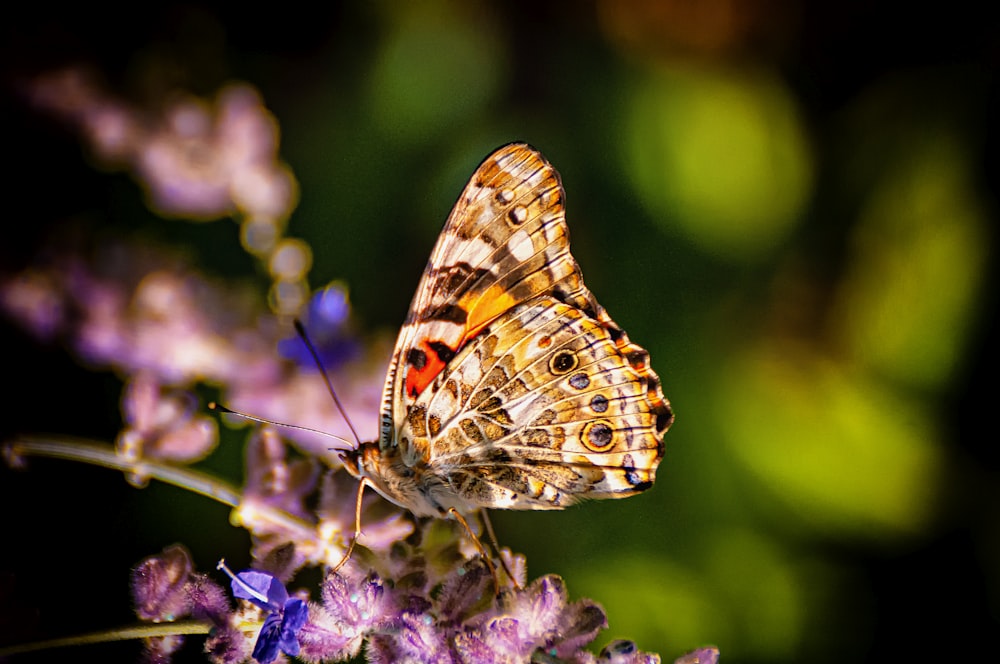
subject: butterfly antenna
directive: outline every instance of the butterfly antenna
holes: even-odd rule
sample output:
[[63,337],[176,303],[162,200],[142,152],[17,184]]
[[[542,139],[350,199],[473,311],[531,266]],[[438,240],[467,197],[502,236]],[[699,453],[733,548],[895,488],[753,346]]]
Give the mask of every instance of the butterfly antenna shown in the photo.
[[270,425],[288,428],[306,432],[318,434],[338,440],[350,446],[346,449],[353,449],[353,442],[341,436],[313,428],[270,420],[231,409],[216,402],[210,402],[207,407],[211,410],[216,410],[220,412],[232,414],[248,420]]
[[355,439],[357,445],[361,445],[361,440],[357,433],[351,420],[341,403],[337,395],[330,379],[320,359],[319,355],[300,320],[294,319],[294,326],[296,331],[305,344],[313,359],[337,408],[345,420]]

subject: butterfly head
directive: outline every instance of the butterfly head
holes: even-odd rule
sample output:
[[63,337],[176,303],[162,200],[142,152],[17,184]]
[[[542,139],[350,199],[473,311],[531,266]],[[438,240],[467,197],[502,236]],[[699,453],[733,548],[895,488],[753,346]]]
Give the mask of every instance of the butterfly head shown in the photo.
[[364,449],[372,443],[360,443],[358,446],[350,449],[336,450],[336,453],[347,472],[353,477],[359,479],[363,476],[362,463],[362,457],[364,453]]
[[[371,482],[382,474],[385,461],[378,441],[360,442],[356,447],[343,450],[337,450],[337,454],[347,472],[358,480],[366,478]],[[373,482],[373,486],[377,483]]]

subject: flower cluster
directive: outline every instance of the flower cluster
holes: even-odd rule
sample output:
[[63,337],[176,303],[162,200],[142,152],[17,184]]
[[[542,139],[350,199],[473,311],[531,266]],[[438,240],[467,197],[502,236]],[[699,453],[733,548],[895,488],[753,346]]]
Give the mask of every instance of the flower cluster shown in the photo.
[[[227,664],[246,660],[248,652],[260,664],[272,663],[280,652],[309,661],[342,661],[358,655],[366,642],[366,657],[370,662],[479,663],[483,664],[536,661],[631,664],[659,662],[658,656],[640,651],[629,641],[614,641],[597,656],[583,649],[607,623],[603,608],[589,600],[568,601],[563,579],[554,575],[541,576],[525,588],[509,586],[496,597],[489,569],[480,559],[455,556],[446,567],[429,560],[413,544],[403,543],[381,564],[395,575],[391,578],[357,564],[348,564],[340,573],[328,572],[320,587],[320,602],[309,602],[305,593],[290,594],[273,573],[250,569],[235,575],[219,563],[231,578],[233,595],[244,601],[245,607],[232,610],[219,585],[193,570],[188,554],[177,545],[141,562],[133,574],[133,594],[140,617],[151,620],[202,616],[215,626],[204,647],[211,661]],[[178,640],[151,639],[146,646],[160,661],[181,644]],[[715,664],[714,649],[686,655],[685,664]]]
[[175,90],[156,111],[137,107],[109,93],[93,71],[72,66],[37,78],[25,93],[34,106],[71,124],[80,133],[97,159],[108,167],[127,169],[145,192],[149,207],[163,217],[199,221],[232,218],[239,223],[242,247],[263,261],[272,278],[271,301],[279,313],[296,314],[308,298],[306,275],[312,263],[308,245],[300,240],[282,237],[287,220],[298,201],[298,185],[289,167],[278,159],[278,125],[254,88],[244,84],[227,85],[211,100]]
[[[289,431],[291,443],[269,426],[253,428],[246,445],[244,487],[236,489],[184,470],[186,465],[210,453],[219,433],[186,388],[198,381],[215,383],[232,403],[296,422],[332,410],[317,372],[265,349],[278,347],[277,324],[252,326],[237,306],[222,308],[216,303],[240,301],[227,296],[223,287],[165,260],[150,261],[144,252],[119,249],[117,263],[102,262],[104,273],[74,256],[0,280],[0,307],[22,323],[59,338],[94,364],[114,368],[127,377],[122,402],[125,426],[109,465],[125,470],[133,480],[163,479],[207,494],[228,497],[236,520],[252,533],[254,570],[234,575],[233,593],[245,606],[234,609],[221,586],[206,575],[195,572],[188,553],[178,545],[143,561],[134,570],[132,586],[136,612],[140,619],[160,624],[188,617],[212,626],[204,647],[211,662],[230,663],[252,659],[265,664],[283,653],[309,661],[341,661],[361,652],[372,662],[516,662],[541,657],[547,661],[628,663],[660,661],[629,642],[615,642],[596,656],[584,649],[607,624],[603,608],[590,600],[569,601],[563,579],[550,574],[526,584],[525,560],[503,549],[505,567],[515,575],[495,597],[493,577],[457,523],[430,519],[417,521],[371,492],[363,500],[361,547],[337,573],[327,573],[314,603],[304,591],[289,595],[283,585],[305,567],[332,568],[342,557],[355,526],[356,481],[340,468],[328,441],[308,432]],[[354,377],[346,402],[347,413],[370,415],[376,411],[379,364],[355,352],[338,366],[337,377]],[[158,309],[145,305],[144,289],[153,287],[171,303],[177,333],[164,335],[150,319]],[[166,661],[184,640],[177,635],[148,637],[146,641],[150,661]],[[199,365],[170,359],[196,347],[211,347],[213,359]],[[44,311],[21,307],[28,289],[48,304]],[[26,440],[10,446],[15,454],[40,453]],[[342,421],[321,420],[318,426],[348,435]],[[324,395],[322,404],[302,399],[309,393]],[[156,343],[160,355],[143,350]]]
[[[252,569],[229,574],[232,598],[212,576],[197,572],[187,551],[178,544],[140,562],[131,574],[135,612],[143,622],[169,628],[144,636],[149,661],[167,662],[191,632],[208,633],[203,646],[210,661],[229,664],[253,659],[263,664],[288,656],[308,661],[340,661],[363,653],[370,662],[602,662],[622,664],[660,661],[627,641],[615,641],[597,655],[585,649],[608,623],[602,607],[588,599],[570,601],[562,578],[551,574],[528,582],[524,557],[500,550],[507,577],[493,573],[456,522],[417,519],[371,493],[362,498],[360,547],[340,566],[355,531],[357,483],[344,472],[334,450],[357,440],[347,418],[358,424],[360,437],[374,437],[389,348],[384,342],[362,343],[353,328],[346,288],[335,282],[308,299],[286,298],[272,315],[250,289],[210,279],[165,249],[114,238],[88,248],[51,250],[18,273],[0,273],[0,312],[42,341],[61,343],[85,365],[123,377],[122,428],[115,445],[22,438],[5,444],[5,457],[15,463],[31,454],[72,458],[121,470],[138,487],[152,480],[169,482],[232,506],[234,521],[250,531]],[[169,107],[160,123],[109,97],[81,73],[69,71],[38,81],[33,101],[78,125],[99,157],[130,169],[147,191],[151,207],[167,216],[202,220],[223,215],[239,215],[248,251],[267,260],[278,291],[300,277],[304,264],[274,230],[294,206],[294,179],[276,159],[277,127],[248,86],[227,87],[212,104],[183,96]],[[293,423],[303,428],[253,427],[246,443],[244,483],[239,488],[190,467],[213,452],[220,436],[216,419],[208,415],[193,391],[199,387],[217,391],[222,403],[271,421]],[[320,361],[336,378],[343,411],[334,409],[312,353],[305,353],[287,314],[303,317]],[[285,587],[308,567],[325,571],[319,589],[288,591]],[[682,657],[684,664],[714,663],[718,652],[708,648]],[[275,221],[267,241],[254,229],[262,218]],[[222,415],[227,425],[246,426],[246,420]]]
[[[113,370],[128,382],[122,405],[127,426],[119,442],[125,452],[138,457],[137,447],[143,446],[145,455],[191,462],[208,454],[217,441],[215,430],[183,392],[200,383],[219,388],[221,401],[264,418],[312,427],[348,439],[352,435],[343,418],[331,408],[328,393],[312,359],[300,353],[289,361],[275,349],[302,345],[290,324],[264,314],[260,298],[247,288],[212,280],[166,249],[119,239],[109,239],[90,249],[50,251],[17,274],[0,274],[0,310],[42,341],[62,343],[91,368]],[[305,311],[308,330],[324,327],[346,330],[337,336],[318,336],[322,357],[337,362],[326,367],[335,371],[347,416],[359,424],[361,436],[374,436],[382,380],[388,361],[386,345],[372,344],[365,352],[349,330],[349,307],[342,307],[339,320],[332,320],[326,309],[311,304]],[[316,456],[329,456],[330,438],[291,430],[287,433]],[[316,292],[316,302],[346,297],[341,286],[335,284]],[[319,307],[326,315],[312,314]]]

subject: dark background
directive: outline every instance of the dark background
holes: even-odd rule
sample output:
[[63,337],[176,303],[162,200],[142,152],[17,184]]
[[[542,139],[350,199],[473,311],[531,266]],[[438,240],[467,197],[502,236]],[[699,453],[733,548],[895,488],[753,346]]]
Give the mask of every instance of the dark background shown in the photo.
[[[727,662],[996,660],[1000,569],[1000,465],[995,434],[997,22],[973,5],[919,9],[908,3],[801,3],[780,2],[668,2],[332,3],[320,10],[295,2],[260,7],[168,4],[137,8],[17,6],[2,27],[7,208],[0,252],[4,274],[22,268],[68,219],[130,233],[138,227],[191,251],[206,272],[265,281],[239,248],[232,223],[187,225],[156,220],[128,175],[96,165],[75,132],[25,103],[24,85],[39,73],[78,63],[92,65],[121,97],[154,107],[174,87],[209,96],[231,79],[255,85],[281,128],[281,156],[295,173],[303,193],[288,232],[312,244],[314,285],[343,278],[366,331],[394,330],[402,318],[437,232],[468,173],[492,148],[525,139],[543,151],[564,176],[575,253],[595,294],[632,337],[647,347],[678,414],[655,489],[636,499],[583,505],[563,513],[497,514],[501,541],[528,556],[530,576],[559,572],[574,597],[591,597],[607,607],[611,626],[595,643],[626,637],[670,660],[688,649],[714,642]],[[131,622],[126,571],[141,558],[182,540],[205,571],[222,555],[246,559],[247,537],[229,525],[227,509],[167,487],[131,488],[114,472],[55,461],[34,461],[26,473],[0,469],[0,636],[4,643],[94,631]],[[57,344],[39,344],[6,319],[0,328],[5,394],[2,434],[44,433],[112,441],[119,430],[119,376],[83,367]],[[734,141],[718,162],[683,172],[715,138]],[[238,468],[240,451],[223,448],[214,465]],[[93,647],[126,661],[137,646]]]

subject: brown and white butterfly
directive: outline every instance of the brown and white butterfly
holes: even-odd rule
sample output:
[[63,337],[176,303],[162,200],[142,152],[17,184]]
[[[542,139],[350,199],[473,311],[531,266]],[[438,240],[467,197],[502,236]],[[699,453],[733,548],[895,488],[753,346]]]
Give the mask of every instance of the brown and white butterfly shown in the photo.
[[397,340],[386,379],[382,402],[380,437],[342,455],[348,471],[390,501],[419,516],[455,516],[469,529],[464,517],[489,509],[560,509],[586,498],[623,498],[650,488],[663,453],[663,437],[674,417],[645,349],[631,342],[584,285],[580,269],[570,253],[564,191],[558,173],[535,149],[517,142],[498,149],[477,168],[454,207],[430,257]]

